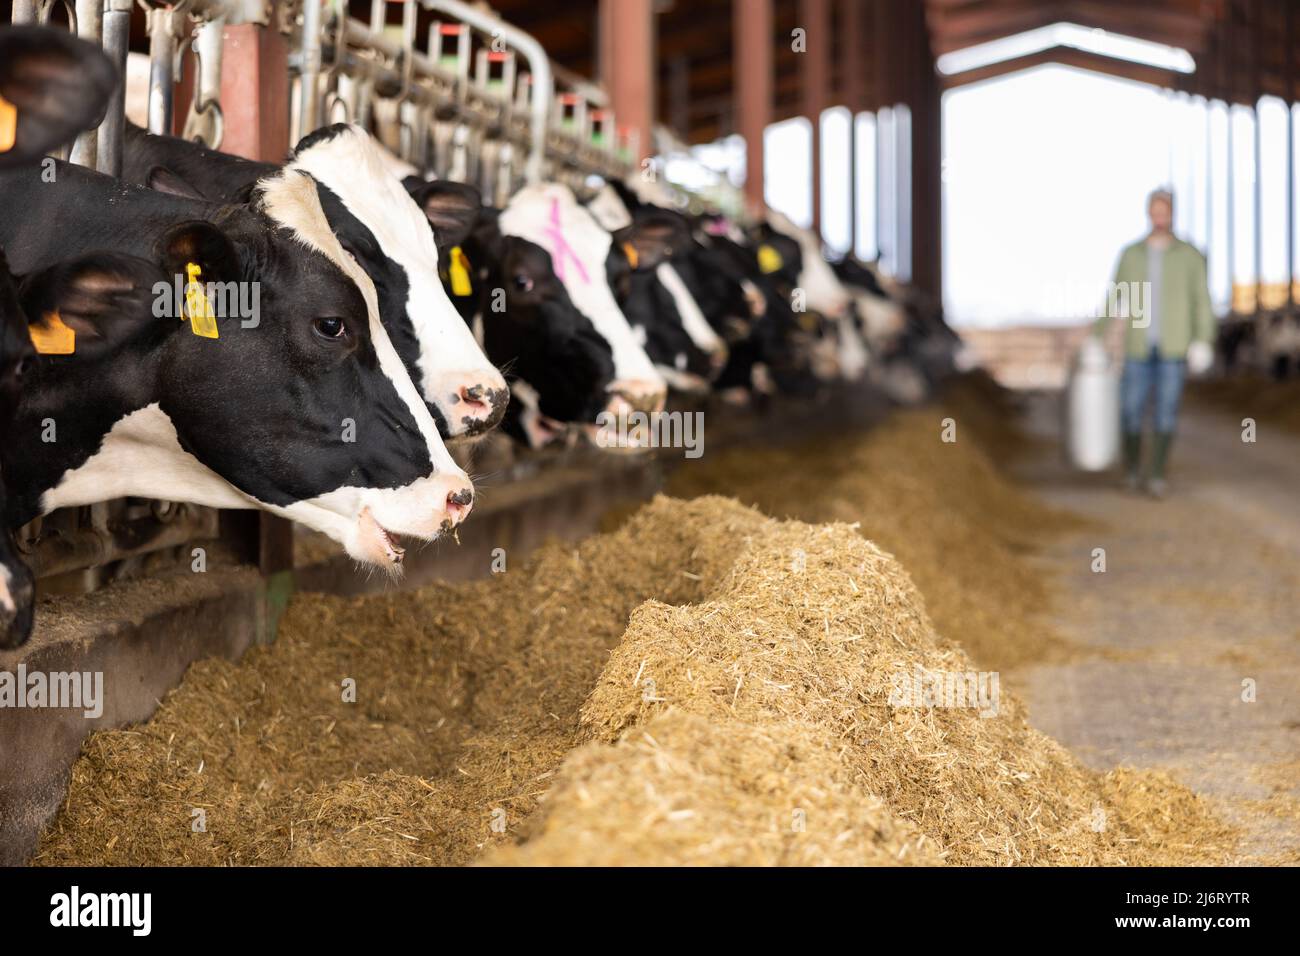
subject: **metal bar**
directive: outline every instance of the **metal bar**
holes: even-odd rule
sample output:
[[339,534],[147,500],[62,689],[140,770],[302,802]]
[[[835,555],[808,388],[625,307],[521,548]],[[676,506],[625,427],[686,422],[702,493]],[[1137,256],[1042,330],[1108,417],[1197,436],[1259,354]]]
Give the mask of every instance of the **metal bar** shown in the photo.
[[150,44],[150,74],[148,104],[148,130],[159,135],[171,135],[173,131],[172,122],[173,111],[175,40],[174,32],[175,18],[171,9],[152,8],[147,11],[147,27]]
[[125,73],[129,47],[132,0],[103,0],[103,49],[118,68],[121,80],[110,101],[104,121],[99,128],[96,146],[96,169],[111,176],[120,176],[122,164],[123,137],[125,122]]
[[306,0],[303,4],[302,40],[301,59],[299,64],[300,78],[299,128],[296,135],[298,139],[318,128],[320,124],[320,99],[319,80],[322,64],[322,24],[320,0]]
[[[75,6],[76,16],[76,32],[79,37],[93,43],[97,46],[102,46],[103,0],[76,0]],[[70,162],[92,168],[97,168],[97,128],[85,131],[78,136],[72,148]]]
[[525,166],[525,178],[528,183],[540,183],[542,176],[550,105],[554,89],[554,83],[551,63],[543,47],[535,38],[501,19],[458,0],[420,0],[426,9],[443,12],[494,36],[518,50],[528,62],[531,75],[531,101],[530,105],[532,148]]
[[12,22],[15,24],[26,24],[36,22],[36,0],[13,0],[12,9]]

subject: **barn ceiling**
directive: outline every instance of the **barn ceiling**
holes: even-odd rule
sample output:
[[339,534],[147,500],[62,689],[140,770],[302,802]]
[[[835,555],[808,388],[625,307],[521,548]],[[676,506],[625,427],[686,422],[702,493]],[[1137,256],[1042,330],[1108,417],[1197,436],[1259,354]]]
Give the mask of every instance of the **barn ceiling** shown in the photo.
[[[832,101],[881,106],[900,97],[895,76],[904,71],[899,58],[931,57],[1062,21],[1129,35],[1189,50],[1198,63],[1192,77],[1060,48],[944,81],[950,86],[1048,61],[1065,62],[1186,90],[1251,102],[1265,91],[1284,96],[1294,72],[1295,43],[1286,43],[1288,34],[1300,42],[1300,0],[830,0],[833,29],[831,77]],[[749,0],[658,0],[658,118],[693,141],[705,141],[732,131],[734,71],[732,6]],[[492,9],[537,37],[561,66],[588,77],[599,76],[597,0],[492,0]],[[790,43],[791,31],[800,25],[801,0],[774,0],[774,115],[778,120],[802,113],[801,59]],[[353,16],[368,18],[369,0],[352,0]],[[393,3],[389,16],[395,23],[401,14]],[[849,4],[857,4],[855,19],[850,19]]]

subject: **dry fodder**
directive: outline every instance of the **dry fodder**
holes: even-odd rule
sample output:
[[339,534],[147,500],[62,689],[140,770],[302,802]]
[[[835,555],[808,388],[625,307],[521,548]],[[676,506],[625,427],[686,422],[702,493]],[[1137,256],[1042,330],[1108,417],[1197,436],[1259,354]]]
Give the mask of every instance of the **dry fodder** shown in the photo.
[[[1047,536],[1080,526],[1080,520],[1043,504],[1004,477],[984,449],[985,435],[1004,431],[1010,444],[1018,441],[1009,420],[997,418],[976,426],[966,412],[936,408],[901,413],[866,435],[836,442],[818,441],[793,447],[726,450],[699,464],[686,463],[671,475],[666,491],[680,498],[712,493],[730,495],[771,515],[813,522],[839,521],[858,524],[862,535],[897,557],[916,581],[941,632],[960,643],[984,666],[1006,668],[1061,655],[1066,645],[1045,622],[1052,606],[1050,586],[1032,558]],[[944,419],[955,419],[955,442],[944,441]]]
[[[849,815],[861,813],[867,832],[881,832],[878,818],[864,809],[880,799],[893,818],[883,830],[915,851],[909,856],[890,843],[885,853],[902,862],[924,862],[934,857],[961,864],[1097,864],[1203,862],[1222,860],[1232,836],[1191,792],[1158,775],[1105,776],[1085,769],[1058,744],[1029,727],[1020,702],[1002,688],[991,708],[949,697],[933,707],[897,697],[900,680],[920,675],[978,680],[975,666],[961,649],[937,636],[907,575],[896,561],[843,525],[819,526],[772,521],[722,499],[703,499],[686,506],[693,519],[727,525],[735,562],[705,602],[681,608],[648,601],[634,612],[627,631],[581,712],[586,735],[606,743],[605,754],[589,748],[570,760],[524,847],[488,858],[490,863],[692,862],[680,848],[713,839],[751,862],[767,862],[806,838],[817,848],[843,833],[843,817],[834,813],[808,814],[805,834],[785,832],[779,844],[768,821],[789,819],[799,805],[766,787],[761,827],[749,823],[753,805],[732,817],[698,808],[688,781],[626,742],[639,729],[655,741],[669,735],[673,753],[724,747],[726,731],[739,725],[793,740],[805,728],[804,743],[841,766],[834,772],[809,760],[802,766],[823,793],[836,784],[849,786]],[[660,499],[646,511],[670,514],[685,506]],[[754,758],[748,779],[761,779],[772,762]],[[717,536],[702,536],[697,552],[718,546]],[[634,826],[635,838],[618,839],[619,826]],[[703,720],[688,725],[671,715],[684,712]],[[631,776],[606,767],[601,760],[638,771]],[[650,814],[657,826],[639,827],[637,814]]]
[[[570,863],[1198,862],[1216,860],[1231,836],[1188,791],[1153,775],[1095,775],[1026,724],[1019,703],[1003,689],[994,718],[967,707],[895,707],[888,694],[899,673],[966,673],[976,668],[957,645],[937,636],[913,582],[896,561],[846,525],[816,526],[771,520],[732,501],[708,497],[688,502],[659,498],[616,531],[571,548],[552,546],[489,581],[354,599],[299,595],[274,646],[252,650],[239,665],[214,660],[197,664],[146,725],[94,734],[75,767],[65,805],[42,841],[38,862],[54,864],[451,864],[487,862]],[[945,534],[951,551],[991,512],[1030,508],[990,479],[986,460],[940,459],[965,474],[950,492],[982,499],[942,533],[928,512],[891,523],[879,513],[902,490],[933,492],[919,468],[897,462],[899,448],[921,460],[935,444],[932,420],[910,418],[926,438],[909,440],[904,426],[867,438],[884,458],[849,448],[843,483],[865,464],[869,481],[839,485],[848,516],[876,515],[881,528]],[[850,499],[884,485],[892,490],[865,509]],[[996,578],[970,573],[970,601]],[[1014,620],[1025,603],[1009,602],[997,612]],[[994,588],[984,600],[1006,601],[1006,592]]]

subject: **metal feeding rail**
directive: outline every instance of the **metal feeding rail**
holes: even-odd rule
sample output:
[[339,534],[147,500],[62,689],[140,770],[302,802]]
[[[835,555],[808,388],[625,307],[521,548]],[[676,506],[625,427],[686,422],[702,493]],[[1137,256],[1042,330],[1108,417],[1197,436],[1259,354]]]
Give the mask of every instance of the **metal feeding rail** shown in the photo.
[[[57,5],[63,5],[71,31],[103,47],[126,78],[133,6],[144,9],[149,53],[147,125],[151,133],[173,133],[220,149],[225,136],[227,111],[221,106],[222,56],[226,27],[254,23],[287,37],[291,96],[282,106],[294,139],[326,123],[351,120],[370,130],[420,173],[475,183],[489,200],[500,205],[521,185],[550,179],[583,188],[591,177],[624,178],[632,172],[640,149],[634,133],[619,130],[603,89],[554,65],[537,39],[490,13],[457,0],[402,0],[402,26],[386,25],[389,0],[372,0],[370,23],[348,16],[345,0],[175,0],[13,0],[13,23],[48,22]],[[16,544],[48,592],[87,592],[117,578],[191,560],[197,542],[210,542],[245,559],[259,554],[256,524],[193,505],[134,498],[53,512],[17,531]],[[125,79],[100,126],[81,135],[64,155],[73,162],[112,175],[120,174],[126,113]],[[191,57],[188,103],[175,102],[187,57]],[[436,15],[419,47],[416,22],[422,8]],[[178,125],[176,109],[187,111]]]

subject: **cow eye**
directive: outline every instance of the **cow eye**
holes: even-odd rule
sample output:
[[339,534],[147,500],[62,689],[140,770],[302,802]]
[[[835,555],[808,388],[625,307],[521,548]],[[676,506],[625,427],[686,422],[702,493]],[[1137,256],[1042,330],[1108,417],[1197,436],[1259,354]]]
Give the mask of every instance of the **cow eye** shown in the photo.
[[31,368],[33,363],[31,356],[23,355],[16,363],[12,372],[16,378],[22,378]]
[[514,275],[513,280],[515,288],[522,292],[530,292],[534,287],[534,282],[531,277],[522,273]]
[[336,317],[321,317],[314,320],[313,327],[316,334],[328,340],[339,341],[346,339],[348,332],[347,326],[343,319]]

